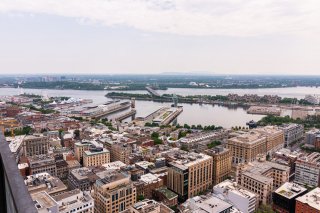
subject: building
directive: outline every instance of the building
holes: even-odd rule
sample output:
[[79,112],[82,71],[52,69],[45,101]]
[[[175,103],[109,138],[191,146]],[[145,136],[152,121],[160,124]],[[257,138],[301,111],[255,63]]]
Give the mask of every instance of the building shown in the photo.
[[6,141],[9,142],[9,147],[11,151],[15,158],[17,164],[19,162],[20,158],[23,154],[23,141],[25,137],[25,135],[21,135],[23,136],[8,137],[7,136]]
[[44,191],[50,195],[56,195],[61,193],[67,191],[67,187],[59,178],[52,176],[48,173],[39,173],[41,174],[31,175],[26,177],[25,184],[27,187],[30,194],[38,193],[39,192]]
[[94,212],[94,201],[89,192],[83,192],[79,189],[75,189],[75,190],[65,192],[58,195],[52,196],[56,203],[58,203],[59,209],[59,213],[70,213],[68,212],[77,213],[81,213],[85,212],[92,213]]
[[83,157],[83,165],[84,167],[93,166],[99,166],[103,164],[110,163],[110,154],[108,150],[101,147],[90,147],[90,149],[84,152]]
[[106,174],[104,178],[97,180],[94,186],[94,195],[93,195],[95,203],[95,212],[120,212],[130,208],[136,201],[137,196],[135,188],[131,182],[129,176],[123,173],[119,172],[111,172],[108,174]]
[[104,167],[98,167],[100,168],[94,167],[83,167],[81,168],[71,170],[69,175],[68,178],[68,187],[71,189],[79,189],[83,191],[89,191],[93,189],[93,184],[94,186],[95,181],[99,179],[99,176],[96,174],[102,171],[106,171]]
[[178,204],[178,195],[165,187],[160,187],[162,188],[155,189],[153,192],[153,197],[158,201],[165,204],[165,205],[170,207],[175,206]]
[[307,133],[306,131],[305,138],[305,143],[311,145],[315,145],[316,139],[319,138],[320,138],[320,130],[318,129],[313,129],[309,130]]
[[206,151],[205,152],[205,153],[213,158],[212,171],[212,185],[215,185],[229,178],[230,177],[231,169],[231,164],[232,158],[230,150],[225,148],[222,146],[218,146]]
[[134,186],[136,187],[137,196],[139,196],[143,195],[143,197],[147,199],[151,199],[153,195],[153,190],[154,190],[163,186],[164,185],[163,181],[164,180],[159,177],[161,175],[157,175],[149,173],[147,174],[145,174],[140,177],[139,181],[134,182]]
[[35,206],[38,213],[59,213],[59,205],[48,193],[44,191],[40,191],[40,192],[31,195],[31,196]]
[[213,195],[209,195],[205,196],[196,196],[192,198],[189,199],[178,208],[180,208],[180,212],[189,213],[212,213],[210,212],[219,213],[240,213],[242,212],[235,208],[232,204]]
[[239,185],[252,192],[258,195],[259,204],[270,204],[272,200],[272,192],[283,184],[289,181],[290,167],[267,161],[260,162],[256,161],[249,164],[241,164],[237,166],[236,171],[236,181]]
[[129,211],[126,212],[130,213],[174,213],[174,211],[165,205],[161,203],[159,203],[153,200],[149,200],[147,199],[136,203],[132,206],[130,207]]
[[209,144],[211,141],[216,140],[222,140],[225,135],[225,133],[223,132],[211,131],[209,132],[205,131],[207,132],[202,132],[188,135],[188,136],[181,138],[179,141],[181,145],[189,149],[190,149],[194,148],[197,144],[202,143]]
[[303,138],[304,134],[304,126],[299,124],[295,124],[291,123],[292,124],[284,124],[279,128],[283,130],[285,138],[284,145],[284,147],[286,147],[293,143],[298,141],[299,140]]
[[43,155],[48,154],[49,149],[50,145],[49,139],[47,136],[41,135],[28,135],[24,138],[23,143],[23,150],[24,156],[26,156]]
[[273,201],[273,210],[277,212],[286,213],[295,213],[296,199],[296,198],[301,196],[307,193],[307,189],[297,184],[286,182],[274,192],[272,197]]
[[266,126],[268,127],[259,128],[251,130],[247,133],[239,135],[235,137],[228,139],[227,144],[227,148],[230,149],[232,157],[232,163],[236,164],[241,163],[247,163],[252,162],[256,160],[259,154],[267,154],[272,155],[272,153],[282,148],[284,143],[284,136],[283,131],[273,126]]
[[319,213],[320,211],[320,189],[319,187],[314,189],[308,193],[300,197],[296,198],[296,206],[295,213]]
[[81,141],[81,142],[74,143],[74,150],[75,156],[79,163],[83,162],[83,157],[84,151],[90,150],[89,149],[92,144],[89,142],[85,141]]
[[30,171],[29,171],[31,175],[34,174],[36,174],[46,172],[54,176],[57,176],[57,171],[55,159],[52,155],[35,155],[37,156],[28,157],[27,160],[28,158],[29,167]]
[[314,152],[306,156],[301,157],[296,160],[295,165],[295,177],[294,182],[303,185],[307,185],[313,187],[319,186],[320,172],[320,153],[318,153]]
[[257,207],[258,201],[257,195],[256,194],[245,189],[240,187],[238,184],[229,180],[226,180],[214,186],[213,189],[214,194],[224,196],[225,199],[230,201],[234,206],[242,212],[245,213],[254,213]]
[[212,157],[201,153],[200,154],[184,152],[185,151],[180,151],[171,153],[171,162],[168,163],[168,175],[167,184],[168,188],[179,195],[179,200],[186,200],[186,199],[197,195],[209,189],[212,185],[212,170],[213,166]]
[[125,143],[113,143],[111,146],[111,151],[110,149],[111,155],[111,160],[112,162],[116,161],[120,161],[126,164],[130,164],[130,160],[129,158],[132,152],[132,150],[131,146]]

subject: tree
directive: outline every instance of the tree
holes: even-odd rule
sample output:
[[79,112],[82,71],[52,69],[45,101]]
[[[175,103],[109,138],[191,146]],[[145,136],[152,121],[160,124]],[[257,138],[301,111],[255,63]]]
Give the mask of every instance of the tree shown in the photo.
[[141,201],[145,199],[144,196],[145,195],[138,195],[137,197],[137,201]]

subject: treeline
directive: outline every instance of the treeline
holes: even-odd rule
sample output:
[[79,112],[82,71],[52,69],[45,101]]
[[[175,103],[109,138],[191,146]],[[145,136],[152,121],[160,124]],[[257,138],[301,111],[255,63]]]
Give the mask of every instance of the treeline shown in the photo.
[[291,118],[288,116],[283,117],[277,116],[269,115],[267,116],[262,118],[258,123],[259,126],[274,125],[280,125],[288,123],[295,123],[304,125],[304,126],[306,129],[315,127],[316,128],[320,128],[320,116],[318,115],[310,115],[305,119],[301,119],[299,118],[295,119]]

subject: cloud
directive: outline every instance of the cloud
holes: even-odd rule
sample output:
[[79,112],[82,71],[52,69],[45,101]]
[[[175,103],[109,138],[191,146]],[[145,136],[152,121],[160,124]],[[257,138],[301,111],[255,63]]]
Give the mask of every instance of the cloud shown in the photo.
[[0,12],[12,14],[13,13],[47,14],[68,17],[73,17],[88,23],[100,23],[107,26],[125,26],[148,32],[156,32],[183,35],[209,36],[213,35],[224,36],[234,36],[238,37],[249,36],[281,34],[313,34],[320,31],[320,0],[27,0],[0,0]]

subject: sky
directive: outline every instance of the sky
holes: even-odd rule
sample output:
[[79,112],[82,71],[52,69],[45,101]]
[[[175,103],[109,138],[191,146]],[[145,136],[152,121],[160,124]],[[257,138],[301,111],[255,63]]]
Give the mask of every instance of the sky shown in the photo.
[[0,74],[142,74],[154,74],[172,72],[178,73],[243,74],[320,75],[320,0],[314,0],[127,0],[0,0]]

